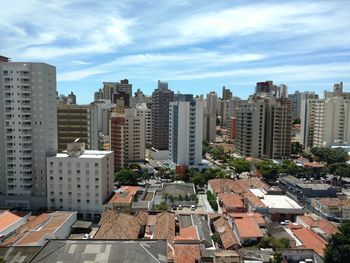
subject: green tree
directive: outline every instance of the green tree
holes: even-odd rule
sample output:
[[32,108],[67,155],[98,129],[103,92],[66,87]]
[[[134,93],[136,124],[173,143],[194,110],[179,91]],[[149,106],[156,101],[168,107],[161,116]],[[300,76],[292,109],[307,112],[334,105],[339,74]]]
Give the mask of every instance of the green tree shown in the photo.
[[329,172],[335,175],[341,177],[339,178],[346,177],[350,177],[350,165],[345,163],[335,163],[328,166]]
[[282,162],[282,166],[280,168],[280,172],[282,173],[286,173],[290,175],[297,175],[299,170],[299,167],[293,162],[289,160],[285,160]]
[[168,193],[164,193],[162,198],[163,198],[165,202],[167,202],[169,195]]
[[350,159],[346,150],[342,148],[338,148],[320,147],[314,147],[311,149],[311,153],[320,161],[328,163],[326,164],[340,163],[344,163]]
[[303,150],[303,146],[298,142],[292,142],[291,145],[291,154],[295,155],[302,154]]
[[162,202],[158,205],[154,205],[154,210],[166,211],[170,210],[170,206],[165,202]]
[[339,232],[331,236],[328,243],[326,247],[324,261],[326,263],[345,263],[350,262],[350,223],[345,223],[339,226]]
[[181,203],[183,201],[183,197],[180,193],[177,198]]
[[217,243],[221,242],[221,239],[219,233],[216,232],[212,234],[211,237],[214,242]]
[[201,186],[201,187],[205,185],[206,181],[205,178],[206,177],[202,175],[199,175],[195,176],[192,180],[192,182],[196,185]]
[[171,204],[174,203],[175,199],[173,195],[171,194],[170,193],[169,197],[168,197]]
[[282,257],[282,253],[279,251],[275,251],[273,255],[273,258],[271,259],[270,260],[271,263],[281,263],[283,258]]
[[115,181],[117,181],[121,184],[119,185],[137,185],[139,180],[138,174],[134,172],[129,169],[125,168],[121,169],[115,173]]
[[218,205],[216,201],[216,197],[209,191],[207,191],[206,196],[207,194],[207,199],[211,206],[214,211],[218,211]]
[[241,174],[239,173],[248,172],[251,170],[251,166],[249,161],[248,161],[243,158],[238,158],[240,159],[236,159],[228,161],[229,166],[235,167],[234,168],[236,173]]
[[277,180],[278,174],[281,169],[281,166],[271,161],[262,161],[256,164],[256,168],[259,170],[263,178],[268,181],[273,181]]

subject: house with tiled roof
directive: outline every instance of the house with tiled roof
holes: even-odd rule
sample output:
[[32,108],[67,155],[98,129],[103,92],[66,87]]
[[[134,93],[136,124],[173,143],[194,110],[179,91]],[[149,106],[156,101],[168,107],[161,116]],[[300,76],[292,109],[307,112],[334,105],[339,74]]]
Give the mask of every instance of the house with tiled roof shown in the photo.
[[221,193],[217,195],[217,196],[219,203],[219,213],[225,214],[233,212],[245,212],[246,210],[243,197],[237,194],[231,193]]
[[317,198],[312,199],[311,204],[314,208],[326,216],[336,218],[341,218],[350,220],[350,199],[344,198],[331,198],[327,197],[329,198]]
[[0,240],[8,235],[12,233],[22,225],[25,224],[30,214],[29,212],[19,212],[6,210],[4,211],[0,211]]
[[261,227],[265,226],[266,224],[266,222],[262,214],[254,212],[239,213],[235,212],[234,213],[230,213],[227,215],[233,219],[239,219],[250,218],[254,219],[257,224]]
[[201,258],[201,254],[200,245],[198,244],[176,244],[174,245],[175,253],[175,258],[174,263],[198,263]]
[[138,239],[142,234],[142,227],[147,221],[136,216],[126,214],[122,213],[117,213],[111,210],[107,210],[102,213],[101,219],[99,223],[100,228],[99,229],[94,237],[96,239]]
[[218,233],[220,237],[221,243],[224,249],[231,250],[235,250],[241,247],[241,243],[236,235],[233,231],[230,224],[228,222],[224,217],[220,217],[220,218],[214,221],[213,223],[216,233]]
[[41,246],[45,244],[47,240],[54,239],[64,239],[68,237],[71,231],[71,227],[77,220],[77,212],[73,212],[55,211],[57,212],[47,214],[47,216],[41,218],[45,220],[43,220],[27,231],[24,224],[22,230],[20,227],[18,235],[14,237],[12,241],[14,246]]
[[134,200],[137,195],[137,194],[141,189],[141,187],[137,186],[123,186],[119,188],[121,189],[116,190],[112,196],[109,200],[104,206],[105,209],[108,208],[116,210],[120,212],[128,213],[131,211],[131,207]]
[[291,230],[296,237],[298,238],[305,248],[309,249],[313,249],[320,257],[323,257],[324,255],[327,242],[318,235],[313,231],[300,225],[290,225]]
[[337,227],[327,220],[318,218],[313,218],[312,216],[308,215],[301,215],[303,216],[298,216],[296,222],[297,223],[303,226],[312,230],[326,239],[327,239],[339,231]]
[[233,232],[235,233],[239,240],[242,244],[246,244],[255,243],[259,241],[264,235],[256,221],[252,218],[243,218],[241,219],[234,219],[233,222]]

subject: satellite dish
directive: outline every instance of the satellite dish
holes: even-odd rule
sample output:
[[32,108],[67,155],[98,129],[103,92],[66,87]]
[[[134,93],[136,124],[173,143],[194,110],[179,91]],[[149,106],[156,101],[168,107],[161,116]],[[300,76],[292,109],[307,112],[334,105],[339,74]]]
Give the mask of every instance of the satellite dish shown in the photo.
[[76,138],[74,142],[78,142],[80,139],[81,138],[77,138],[77,140]]

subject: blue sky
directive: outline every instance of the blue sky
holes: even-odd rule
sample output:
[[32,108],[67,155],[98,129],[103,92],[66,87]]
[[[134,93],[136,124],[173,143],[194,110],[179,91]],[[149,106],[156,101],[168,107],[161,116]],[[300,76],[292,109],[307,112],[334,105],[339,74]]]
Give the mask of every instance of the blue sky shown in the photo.
[[103,81],[118,81],[127,77],[133,85],[134,91],[138,88],[151,95],[158,79],[167,80],[171,89],[185,93],[204,94],[215,89],[221,96],[221,89],[223,85],[230,88],[236,96],[244,98],[251,94],[257,81],[272,80],[278,84],[286,84],[289,88],[289,92],[310,90],[318,93],[331,88],[335,82],[343,81],[347,91],[350,85],[350,21],[349,17],[350,1],[294,1],[205,1],[176,1],[143,1],[139,0],[95,1],[84,0],[70,1],[63,0],[51,1],[27,0],[11,4],[7,1],[0,0],[1,11],[0,22],[0,47],[1,55],[11,57],[13,61],[26,61],[45,62],[57,66],[57,86],[59,93],[76,92],[79,103],[87,103],[92,100],[94,91],[101,87]]

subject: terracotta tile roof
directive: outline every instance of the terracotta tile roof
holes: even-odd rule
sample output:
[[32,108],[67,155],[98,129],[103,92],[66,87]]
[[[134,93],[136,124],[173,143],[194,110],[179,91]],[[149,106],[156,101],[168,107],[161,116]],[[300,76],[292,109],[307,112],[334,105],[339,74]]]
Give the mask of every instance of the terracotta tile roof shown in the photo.
[[300,228],[293,227],[295,228],[291,228],[292,231],[297,238],[302,242],[304,247],[309,249],[313,249],[316,253],[322,257],[324,256],[324,250],[326,247],[326,242],[315,233],[311,230],[304,227],[298,227]]
[[[74,212],[64,212],[58,211],[48,215],[48,217],[46,221],[41,221],[41,225],[43,222],[44,224],[39,230],[33,229],[29,230],[15,245],[28,245],[39,242],[45,238],[47,237],[51,238],[55,238],[55,236],[54,235],[58,228],[62,226],[65,222]],[[39,224],[36,224],[36,226],[40,226],[40,222]],[[47,217],[43,216],[44,217],[40,219],[44,219]],[[27,228],[28,226],[23,225]],[[36,222],[37,223],[40,221]]]
[[321,198],[317,199],[320,203],[328,207],[338,207],[342,206],[343,207],[350,208],[350,199],[342,198]]
[[310,228],[314,228],[316,227],[321,229],[326,235],[330,236],[338,232],[338,228],[334,225],[328,221],[324,219],[315,219],[310,216],[306,215],[302,215],[304,216],[298,216],[298,219],[303,220],[301,221]]
[[314,162],[305,162],[304,165],[305,167],[316,168],[322,168],[326,166],[320,163]]
[[263,237],[263,234],[259,226],[255,220],[251,218],[244,218],[240,219],[235,219],[234,222],[235,225],[239,234],[240,238],[256,238]]
[[254,219],[258,225],[265,225],[265,223],[266,223],[262,214],[258,213],[246,212],[248,213],[231,213],[227,214],[232,218],[235,219],[239,219],[250,218]]
[[137,192],[138,191],[142,188],[141,187],[135,186],[122,186],[117,193],[116,191],[114,195],[111,199],[110,199],[108,203],[118,204],[125,203],[132,203],[132,201]]
[[136,217],[141,225],[144,226],[147,224],[148,220],[148,216],[149,216],[147,212],[143,210],[139,210],[136,215]]
[[195,226],[191,226],[189,227],[181,228],[180,231],[180,235],[175,237],[175,240],[198,240],[198,235],[197,230]]
[[171,213],[167,212],[163,212],[158,214],[157,213],[155,227],[154,225],[153,239],[167,239],[168,243],[172,244],[173,241],[175,236],[175,215]]
[[264,189],[266,190],[270,188],[269,186],[260,180],[255,178],[253,180],[253,178],[251,179],[241,179],[236,181],[239,186],[246,192],[250,191],[248,190],[254,188]]
[[222,244],[225,249],[228,249],[235,245],[240,246],[240,243],[238,239],[235,234],[234,234],[230,225],[227,220],[222,217],[218,218],[213,224],[216,232],[219,233]]
[[244,193],[243,196],[248,201],[255,207],[266,207],[266,205],[255,195],[253,193],[249,191],[249,192]]
[[241,189],[237,187],[234,180],[230,179],[211,179],[213,180],[209,180],[208,185],[209,183],[212,188],[213,192],[217,194],[220,193],[227,193],[241,191]]
[[138,239],[141,228],[142,225],[137,217],[125,214],[119,213],[119,214],[112,210],[108,210],[103,212],[99,224],[101,226],[94,237],[96,239]]
[[190,244],[192,245],[186,244],[187,245],[181,244],[176,244],[175,247],[175,263],[194,263],[201,258],[200,248],[199,244]]
[[0,231],[2,231],[4,230],[22,218],[22,217],[18,215],[7,210],[0,213]]
[[244,204],[243,199],[240,195],[232,193],[220,193],[218,196],[218,198],[221,202],[222,200],[223,205],[226,209],[231,208],[244,208]]

